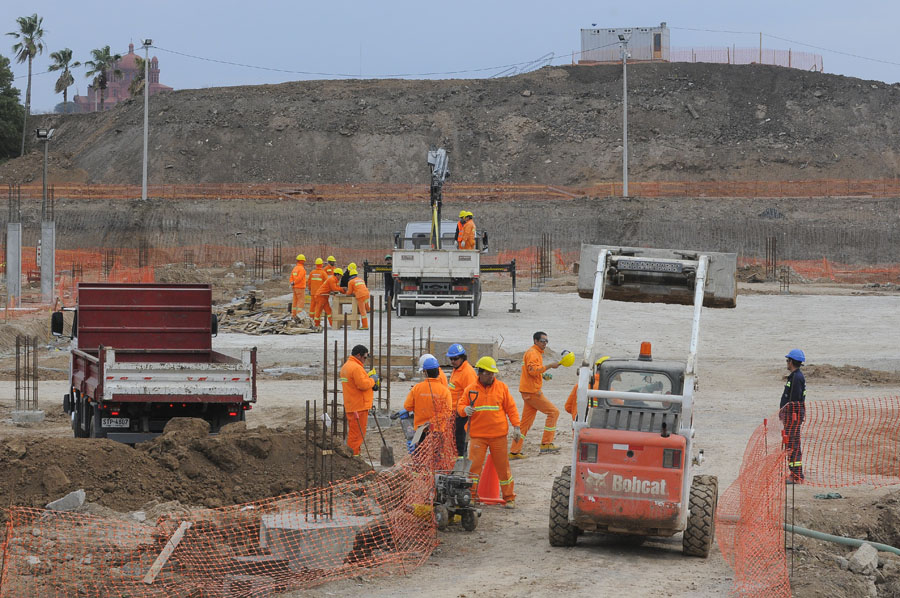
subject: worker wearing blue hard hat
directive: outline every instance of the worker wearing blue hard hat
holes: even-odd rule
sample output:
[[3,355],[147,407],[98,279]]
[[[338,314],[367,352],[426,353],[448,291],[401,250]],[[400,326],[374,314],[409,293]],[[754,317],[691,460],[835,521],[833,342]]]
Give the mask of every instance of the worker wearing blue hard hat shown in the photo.
[[806,385],[804,376],[800,369],[806,360],[804,352],[799,349],[792,349],[785,355],[788,374],[780,402],[779,418],[783,424],[786,435],[786,447],[788,451],[788,466],[791,474],[787,480],[787,484],[803,483],[804,477],[802,466],[802,453],[800,435],[801,426],[805,418]]
[[[476,382],[478,378],[474,369],[468,360],[465,348],[461,344],[455,343],[449,347],[446,355],[453,369],[448,384],[452,397],[454,405],[458,405],[465,389]],[[455,423],[455,439],[458,459],[464,458],[466,454],[466,425],[468,421],[468,416],[457,413]]]

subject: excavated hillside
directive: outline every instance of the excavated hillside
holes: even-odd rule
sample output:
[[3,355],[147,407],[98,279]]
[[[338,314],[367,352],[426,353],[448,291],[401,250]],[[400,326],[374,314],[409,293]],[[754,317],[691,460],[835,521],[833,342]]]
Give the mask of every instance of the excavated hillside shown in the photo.
[[[576,185],[620,178],[622,67],[613,65],[552,67],[510,78],[469,80],[417,80],[305,81],[274,85],[185,90],[152,97],[150,115],[150,179],[152,183],[237,182],[423,182],[424,152],[432,144],[449,148],[454,181],[535,183]],[[776,180],[896,177],[900,171],[900,86],[779,67],[676,63],[629,65],[630,165],[632,180]],[[58,127],[51,151],[51,182],[140,183],[143,102],[132,100],[105,113],[35,117],[30,126],[47,125]],[[36,145],[31,155],[0,165],[0,183],[40,180],[41,158]]]

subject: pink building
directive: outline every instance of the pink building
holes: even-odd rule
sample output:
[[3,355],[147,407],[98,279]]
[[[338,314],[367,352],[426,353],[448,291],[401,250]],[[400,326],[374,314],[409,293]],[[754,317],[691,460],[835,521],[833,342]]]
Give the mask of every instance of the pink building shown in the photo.
[[[117,62],[115,68],[121,72],[117,75],[110,73],[104,98],[104,109],[109,110],[118,103],[130,97],[129,86],[138,74],[136,63],[137,56],[134,51],[134,43],[129,43],[129,52]],[[92,112],[100,109],[100,90],[93,85],[89,85],[85,96],[76,95],[73,99],[77,112]],[[150,58],[149,73],[149,94],[153,95],[160,92],[173,90],[172,88],[159,82],[159,73],[158,60],[155,56]]]

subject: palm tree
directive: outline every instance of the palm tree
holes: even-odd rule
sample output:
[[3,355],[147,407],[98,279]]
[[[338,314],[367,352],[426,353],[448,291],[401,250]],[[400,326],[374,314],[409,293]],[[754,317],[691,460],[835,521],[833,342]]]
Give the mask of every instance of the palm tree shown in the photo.
[[74,79],[70,69],[77,67],[82,64],[78,61],[72,62],[72,49],[66,48],[60,51],[51,53],[50,58],[54,61],[48,70],[53,71],[61,70],[62,71],[55,84],[55,92],[64,94],[64,106],[67,102],[67,88],[74,83]]
[[135,63],[136,73],[129,86],[129,92],[133,98],[142,94],[144,89],[145,60],[139,56],[135,56]]
[[83,64],[89,69],[86,73],[86,77],[93,78],[93,83],[100,92],[100,110],[103,111],[105,96],[105,90],[107,86],[108,79],[110,75],[114,76],[121,75],[121,71],[115,67],[116,63],[122,58],[120,54],[112,54],[109,45],[105,47],[91,50],[92,60],[87,61]]
[[21,63],[28,61],[28,74],[25,105],[25,120],[23,127],[21,150],[20,155],[24,155],[25,147],[25,132],[30,109],[32,74],[32,61],[35,56],[42,53],[44,48],[42,41],[44,33],[42,26],[42,19],[36,13],[28,17],[17,17],[18,31],[6,33],[18,40],[12,47],[13,51],[16,55],[16,62]]

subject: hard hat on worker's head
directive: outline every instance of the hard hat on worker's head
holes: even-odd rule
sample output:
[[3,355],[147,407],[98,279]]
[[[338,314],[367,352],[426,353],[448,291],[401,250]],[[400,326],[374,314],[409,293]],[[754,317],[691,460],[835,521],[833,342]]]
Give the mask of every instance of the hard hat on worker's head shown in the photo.
[[472,217],[475,215],[472,212],[468,211],[466,213],[466,217]]
[[475,368],[479,369],[494,373],[498,373],[499,371],[497,367],[496,361],[492,358],[488,356],[484,356],[479,359],[476,363]]
[[569,367],[573,365],[575,360],[575,356],[573,352],[567,351],[563,351],[560,361],[560,365],[565,367]]
[[428,368],[424,367],[425,362],[429,359],[436,359],[435,356],[429,353],[421,355],[418,361],[418,367],[420,371]]
[[466,353],[466,349],[460,344],[456,343],[449,346],[446,356],[451,359],[467,354]]
[[327,261],[330,262],[336,262],[336,260],[334,256],[333,255],[329,255],[327,258]]
[[806,361],[804,352],[799,349],[791,349],[785,357],[791,359],[800,363],[804,363]]
[[609,357],[611,356],[603,356],[601,357],[595,361],[594,365],[595,367],[599,367],[602,363],[611,358]]
[[392,260],[392,256],[391,254],[387,254],[384,259],[389,261]]
[[338,267],[336,267],[335,269],[334,267],[333,274],[336,275],[343,275],[344,272],[342,268]]
[[422,362],[422,370],[424,371],[428,370],[439,369],[440,366],[438,361],[434,356],[430,356]]
[[305,262],[306,260],[305,255],[303,254],[298,254],[296,258],[296,261],[300,261]]
[[316,258],[315,263],[317,265],[323,265],[324,262],[323,262],[322,258]]
[[348,264],[347,269],[350,273],[356,273],[357,271],[357,265],[352,262]]
[[461,219],[467,216],[468,212],[464,210],[461,210],[458,217]]

